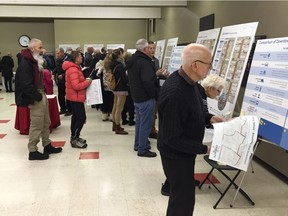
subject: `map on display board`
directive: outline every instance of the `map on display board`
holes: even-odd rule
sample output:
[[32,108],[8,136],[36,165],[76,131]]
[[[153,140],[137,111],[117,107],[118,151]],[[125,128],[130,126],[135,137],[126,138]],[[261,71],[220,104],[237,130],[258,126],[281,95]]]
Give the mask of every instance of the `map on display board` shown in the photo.
[[213,29],[199,32],[197,38],[196,43],[202,44],[203,45],[207,47],[210,51],[213,57],[213,55],[215,50],[219,35],[220,31],[220,28],[215,28],[217,29]]
[[218,100],[208,98],[207,101],[210,112],[220,116],[231,117],[233,113],[237,99],[245,69],[258,25],[258,22],[254,22],[252,23],[242,24],[231,26],[224,27],[222,28],[218,44],[215,53],[213,61],[213,68],[210,73],[217,74],[225,79],[225,86],[221,93]]
[[181,64],[181,57],[183,50],[186,47],[184,46],[176,46],[175,48],[174,46],[172,53],[168,68],[168,70],[171,74],[172,73],[180,68]]
[[259,132],[259,136],[272,142],[287,150],[288,150],[288,115],[287,117],[288,109],[288,37],[284,38],[266,39],[257,41],[248,79],[241,110],[241,115],[255,115],[259,117],[260,121]]
[[238,169],[245,171],[247,171],[250,161],[251,156],[254,151],[254,146],[257,140],[258,134],[259,121],[257,116],[240,116],[229,121],[220,123],[213,124],[214,130],[214,134],[210,152],[209,159],[220,162]]
[[172,72],[168,70],[169,64],[172,54],[173,48],[177,46],[178,38],[171,38],[173,39],[168,39],[165,51],[164,58],[162,66],[162,68],[166,69],[167,71],[171,73]]
[[160,40],[158,41],[157,41],[156,45],[155,56],[159,61],[160,67],[162,66],[162,62],[164,53],[165,45],[166,40]]

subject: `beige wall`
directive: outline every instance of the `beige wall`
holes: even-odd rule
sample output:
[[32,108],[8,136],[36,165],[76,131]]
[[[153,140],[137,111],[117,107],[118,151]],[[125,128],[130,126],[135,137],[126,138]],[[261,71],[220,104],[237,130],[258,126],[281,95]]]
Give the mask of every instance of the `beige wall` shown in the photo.
[[182,43],[195,42],[199,31],[199,18],[214,13],[215,15],[215,28],[220,27],[244,23],[259,21],[259,24],[256,35],[266,35],[270,38],[280,37],[284,37],[288,36],[288,30],[286,21],[288,2],[282,1],[225,1],[188,1],[188,8],[169,7],[171,8],[162,8],[162,19],[156,20],[156,34],[150,38],[155,41],[159,40],[179,37],[178,43]]
[[16,56],[18,52],[20,52],[22,48],[18,42],[18,38],[23,34],[26,34],[32,38],[38,38],[43,41],[43,45],[48,52],[54,50],[54,25],[53,21],[48,21],[46,20],[41,22],[41,21],[34,22],[31,20],[12,19],[8,20],[3,20],[3,18],[0,22],[0,27],[1,31],[0,36],[0,51],[2,52],[1,56],[7,55],[7,52],[11,52],[15,63],[14,71],[17,69],[17,60]]
[[135,48],[135,43],[138,39],[142,38],[146,38],[146,20],[55,20],[55,43],[56,49],[59,44],[63,44],[67,43],[78,44],[83,48],[83,44],[104,44],[105,47],[109,43],[125,44],[125,49],[130,48]]

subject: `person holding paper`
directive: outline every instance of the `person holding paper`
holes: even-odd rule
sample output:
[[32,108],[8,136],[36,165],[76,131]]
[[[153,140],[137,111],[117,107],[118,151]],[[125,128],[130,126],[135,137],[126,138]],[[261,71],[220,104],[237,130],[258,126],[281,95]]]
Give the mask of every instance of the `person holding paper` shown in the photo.
[[210,147],[202,144],[206,123],[214,121],[204,112],[202,98],[196,83],[205,78],[212,67],[212,57],[208,48],[200,44],[189,44],[183,50],[180,68],[168,77],[161,89],[158,101],[159,111],[159,128],[157,146],[160,152],[163,169],[166,176],[170,184],[170,193],[168,206],[166,215],[173,216],[189,216],[193,215],[195,200],[195,184],[194,177],[195,159],[197,154],[205,154],[210,152]]
[[80,133],[86,120],[86,114],[85,110],[84,103],[86,99],[86,90],[90,85],[92,81],[90,78],[85,79],[80,66],[82,62],[82,57],[80,51],[71,51],[71,61],[65,61],[63,64],[63,68],[66,72],[66,98],[70,101],[72,109],[71,126],[70,125],[71,132],[71,136],[70,143],[73,148],[87,148],[87,141],[80,137]]

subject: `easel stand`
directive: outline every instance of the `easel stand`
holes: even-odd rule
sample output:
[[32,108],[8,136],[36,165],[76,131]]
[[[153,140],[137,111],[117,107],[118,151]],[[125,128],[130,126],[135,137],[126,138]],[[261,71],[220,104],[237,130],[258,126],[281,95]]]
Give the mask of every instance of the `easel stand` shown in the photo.
[[[233,205],[239,192],[254,206],[255,204],[249,196],[241,187],[242,184],[246,174],[246,172],[245,171],[240,182],[238,186],[235,182],[242,170],[226,165],[219,165],[216,161],[210,160],[208,155],[204,155],[204,159],[212,168],[205,178],[199,186],[199,190],[207,180],[210,182],[209,188],[211,188],[210,185],[212,185],[221,195],[213,207],[215,209],[216,209],[218,205],[230,188],[233,185],[237,190],[232,201],[229,207],[233,207]],[[217,170],[230,182],[226,189],[225,189],[223,193],[211,180],[210,177],[211,179],[212,174],[215,169]],[[254,150],[249,159],[249,163],[251,166],[251,162],[258,145],[262,141],[258,138],[254,146]],[[235,177],[231,178],[230,178],[224,171],[236,171]],[[254,170],[251,171],[254,173]]]

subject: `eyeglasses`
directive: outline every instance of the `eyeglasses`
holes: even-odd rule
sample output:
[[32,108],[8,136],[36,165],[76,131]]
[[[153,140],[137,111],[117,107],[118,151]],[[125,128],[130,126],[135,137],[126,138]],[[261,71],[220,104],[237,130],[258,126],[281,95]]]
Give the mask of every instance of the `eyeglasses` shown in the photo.
[[211,62],[209,63],[199,60],[195,60],[194,62],[200,62],[200,63],[208,65],[211,69],[212,67],[212,63]]

